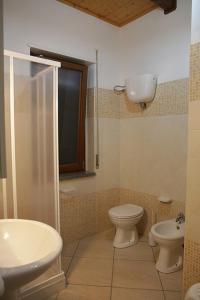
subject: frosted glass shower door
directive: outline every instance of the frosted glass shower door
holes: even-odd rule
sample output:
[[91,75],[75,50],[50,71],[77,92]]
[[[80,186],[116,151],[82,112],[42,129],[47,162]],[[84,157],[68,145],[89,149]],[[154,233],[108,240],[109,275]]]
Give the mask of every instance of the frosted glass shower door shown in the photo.
[[17,207],[18,217],[32,219],[44,222],[56,228],[55,202],[54,167],[54,126],[53,122],[54,118],[54,104],[53,99],[54,95],[53,86],[53,67],[42,65],[37,63],[18,60],[14,58],[14,104],[15,126],[15,141],[16,163],[16,179],[17,201]]
[[[57,92],[58,88],[57,81],[59,63],[49,61],[8,51],[5,51],[4,61],[5,117],[6,174],[6,178],[0,179],[0,218],[13,218],[30,219],[46,223],[53,227],[59,231],[59,202],[58,159],[57,99]],[[57,261],[50,269],[39,278],[22,289],[22,292],[51,278],[61,273],[59,261]]]

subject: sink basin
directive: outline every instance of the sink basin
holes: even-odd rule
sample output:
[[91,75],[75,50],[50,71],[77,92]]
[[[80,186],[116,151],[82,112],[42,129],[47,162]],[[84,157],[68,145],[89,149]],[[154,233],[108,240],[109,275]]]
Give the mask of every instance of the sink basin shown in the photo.
[[35,279],[48,269],[58,257],[60,255],[62,248],[62,240],[58,232],[49,225],[39,222],[30,220],[14,219],[4,219],[0,221],[0,280],[3,279],[4,295],[0,298],[8,300],[12,299],[16,299],[17,291],[20,287]]

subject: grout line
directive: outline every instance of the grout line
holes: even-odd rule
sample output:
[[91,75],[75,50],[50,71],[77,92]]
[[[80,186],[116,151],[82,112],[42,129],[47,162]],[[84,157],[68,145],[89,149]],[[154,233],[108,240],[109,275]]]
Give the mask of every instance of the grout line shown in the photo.
[[99,285],[91,284],[87,284],[83,283],[85,284],[81,283],[69,283],[69,285],[78,286],[86,286],[91,287],[89,286],[94,287],[104,288],[102,287],[106,288],[104,287],[108,288],[112,288],[111,287],[110,285]]
[[155,262],[154,260],[137,259],[120,258],[105,257],[101,256],[103,257],[87,256],[76,256],[78,255],[70,256],[64,256],[63,254],[63,257],[68,257],[81,258],[94,259],[101,260],[99,259],[107,260],[111,260],[115,259],[113,260],[129,261],[132,262],[130,261],[134,262],[137,261],[153,263]]
[[163,290],[161,289],[154,289],[156,288],[152,289],[143,288],[141,287],[142,288],[136,287],[131,287],[117,286],[112,286],[112,290],[113,288],[118,289],[116,288],[121,289],[131,290],[135,290],[138,291],[136,290],[145,291],[152,291],[163,292]]
[[[165,295],[163,286],[161,278],[158,270],[156,269],[159,279],[161,286],[164,299],[165,300],[166,300],[166,296]],[[151,248],[154,258],[155,262],[154,260],[154,265],[156,263],[156,259],[153,249],[153,247],[151,247]]]
[[149,260],[139,259],[135,259],[121,258],[114,258],[114,260],[127,261],[128,261],[132,262],[130,261],[135,262],[142,262],[155,263],[155,261],[153,260]]
[[77,246],[75,248],[73,255],[71,256],[71,260],[65,273],[66,282],[67,284],[67,274],[71,266],[73,260],[75,256],[75,254],[79,246],[80,240],[78,240]]
[[97,259],[109,260],[113,260],[113,258],[111,257],[102,257],[104,256],[100,257],[101,256],[96,257],[91,255],[87,256],[78,256],[76,255],[73,257],[80,258],[95,259],[99,260]]
[[176,290],[164,289],[165,292],[172,292],[177,293],[181,293],[181,290]]
[[111,300],[112,298],[112,293],[113,279],[114,269],[115,255],[115,248],[114,246],[113,257],[112,268],[111,283],[110,299]]
[[[138,288],[133,288],[121,286],[111,286],[114,288],[117,289],[121,289],[134,290],[138,290],[153,291],[162,292],[162,290],[160,289],[154,289]],[[110,285],[103,285],[87,284],[75,283],[71,283],[68,285],[81,286],[87,286],[98,287],[102,288],[100,287],[105,287],[109,288],[111,287]],[[170,292],[172,292],[171,290]]]

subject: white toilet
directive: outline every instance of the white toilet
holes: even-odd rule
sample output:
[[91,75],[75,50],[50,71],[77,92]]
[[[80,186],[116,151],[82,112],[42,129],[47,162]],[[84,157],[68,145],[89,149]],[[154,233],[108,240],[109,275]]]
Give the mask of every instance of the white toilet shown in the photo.
[[197,284],[192,285],[188,290],[185,296],[184,300],[200,300],[200,283],[195,283]]
[[144,213],[144,209],[141,207],[136,205],[130,204],[125,204],[118,206],[114,207],[109,210],[109,216],[112,223],[115,224],[116,228],[116,232],[115,237],[113,242],[113,246],[117,248],[123,248],[131,246],[137,243],[138,239],[138,234],[137,230],[136,225],[141,219]]
[[161,272],[165,273],[169,273],[177,271],[182,268],[183,262],[183,254],[184,232],[184,223],[178,224],[175,219],[171,219],[166,221],[160,222],[152,226],[151,231],[154,240],[159,244],[160,248],[159,256],[156,263],[156,268]]

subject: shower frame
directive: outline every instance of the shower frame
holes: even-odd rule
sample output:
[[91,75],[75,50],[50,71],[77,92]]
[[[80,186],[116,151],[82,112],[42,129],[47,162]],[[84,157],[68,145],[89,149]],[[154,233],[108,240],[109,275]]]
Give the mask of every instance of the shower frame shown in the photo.
[[[14,218],[18,219],[18,210],[17,187],[16,169],[15,128],[15,112],[14,108],[15,100],[14,90],[15,86],[14,73],[14,60],[26,61],[32,63],[37,63],[45,66],[45,65],[53,68],[53,119],[53,154],[54,160],[53,164],[54,176],[54,203],[55,229],[60,233],[60,218],[59,195],[59,175],[58,142],[58,69],[61,65],[60,62],[48,60],[48,59],[41,58],[15,52],[14,51],[4,50],[4,57],[7,57],[9,61],[9,95],[10,117],[10,129],[11,151],[11,159],[12,181],[13,210],[13,214]],[[55,275],[49,278],[43,282],[39,282],[35,287],[34,285],[29,288],[22,291],[21,293],[22,299],[26,299],[31,300],[42,295],[45,289],[45,295],[47,292],[47,288],[52,293],[57,291],[63,289],[65,285],[65,279],[64,274],[61,269],[61,263],[59,258],[58,266],[59,270],[57,275]],[[6,174],[5,178],[1,178],[2,186],[3,217],[8,218],[7,196],[6,193]]]

